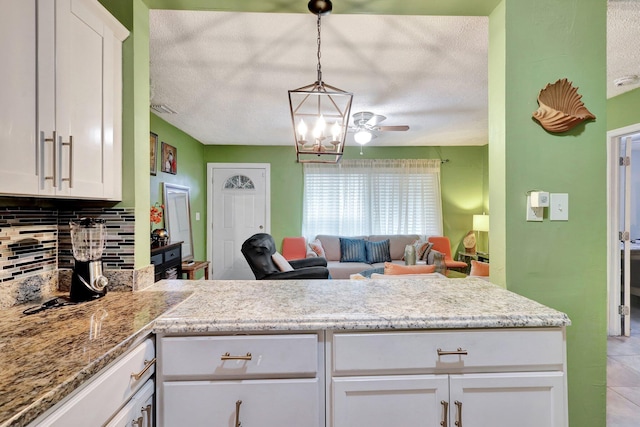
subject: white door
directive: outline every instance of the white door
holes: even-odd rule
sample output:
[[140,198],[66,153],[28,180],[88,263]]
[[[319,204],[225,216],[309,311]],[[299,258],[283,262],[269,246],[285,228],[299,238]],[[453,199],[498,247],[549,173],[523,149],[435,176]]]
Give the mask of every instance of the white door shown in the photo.
[[208,164],[209,184],[209,224],[211,232],[208,236],[209,257],[212,267],[212,278],[219,280],[247,280],[256,279],[241,251],[241,246],[246,239],[257,233],[270,233],[269,213],[270,209],[269,164]]
[[339,378],[333,378],[332,382],[333,392],[333,427],[379,427],[402,426],[438,426],[447,424],[442,422],[446,420],[449,412],[448,375],[408,375],[406,376],[382,376]]
[[564,397],[564,376],[562,372],[524,372],[520,373],[450,375],[450,426],[479,427],[542,427],[564,427],[568,426]]
[[609,145],[608,150],[608,211],[607,215],[608,231],[608,273],[609,309],[608,334],[612,336],[624,335],[629,337],[631,323],[630,308],[631,294],[640,292],[639,288],[630,286],[636,279],[631,265],[636,263],[635,258],[639,256],[640,252],[638,243],[633,241],[640,237],[640,225],[636,219],[638,200],[637,193],[632,190],[639,180],[638,167],[634,168],[632,174],[633,157],[637,159],[638,153],[633,154],[633,145],[640,145],[640,124],[608,132]]

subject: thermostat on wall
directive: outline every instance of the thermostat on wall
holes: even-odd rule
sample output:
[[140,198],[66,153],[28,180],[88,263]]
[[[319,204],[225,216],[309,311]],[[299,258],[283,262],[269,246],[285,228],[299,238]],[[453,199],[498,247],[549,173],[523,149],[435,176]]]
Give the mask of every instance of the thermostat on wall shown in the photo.
[[531,207],[549,207],[549,194],[548,192],[538,191],[532,191],[530,194]]

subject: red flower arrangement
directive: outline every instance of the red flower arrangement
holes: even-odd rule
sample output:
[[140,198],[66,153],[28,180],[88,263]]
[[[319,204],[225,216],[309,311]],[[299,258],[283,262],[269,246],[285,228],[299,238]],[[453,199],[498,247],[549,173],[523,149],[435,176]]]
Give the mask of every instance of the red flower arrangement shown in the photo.
[[150,220],[152,224],[158,224],[162,222],[163,213],[164,205],[160,204],[157,201],[152,207],[151,205],[150,214]]

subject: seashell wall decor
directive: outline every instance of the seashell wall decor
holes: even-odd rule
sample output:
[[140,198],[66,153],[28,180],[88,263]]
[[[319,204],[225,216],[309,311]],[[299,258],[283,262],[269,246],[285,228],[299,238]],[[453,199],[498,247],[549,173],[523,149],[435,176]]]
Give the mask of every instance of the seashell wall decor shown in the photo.
[[545,88],[540,91],[538,98],[539,108],[533,113],[533,117],[540,123],[543,128],[552,133],[559,133],[567,131],[571,129],[580,123],[587,120],[592,120],[596,118],[584,105],[581,100],[582,95],[578,94],[577,89],[565,77],[553,83],[548,84]]

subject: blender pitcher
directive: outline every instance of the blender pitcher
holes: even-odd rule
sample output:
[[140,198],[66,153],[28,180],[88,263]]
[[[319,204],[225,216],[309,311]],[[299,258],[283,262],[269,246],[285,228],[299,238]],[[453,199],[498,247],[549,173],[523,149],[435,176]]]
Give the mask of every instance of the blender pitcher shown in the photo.
[[101,219],[87,218],[81,218],[78,222],[70,221],[70,228],[73,253],[75,263],[72,275],[70,291],[70,299],[75,302],[85,301],[105,296],[107,289],[108,279],[102,274],[102,256],[106,243],[106,236],[105,221]]

